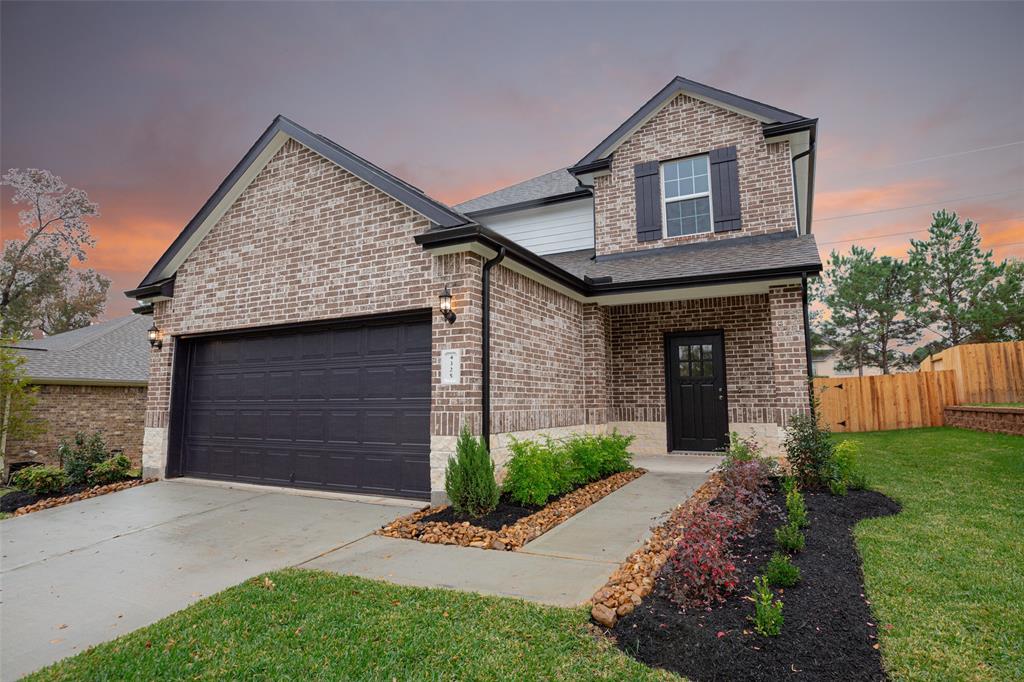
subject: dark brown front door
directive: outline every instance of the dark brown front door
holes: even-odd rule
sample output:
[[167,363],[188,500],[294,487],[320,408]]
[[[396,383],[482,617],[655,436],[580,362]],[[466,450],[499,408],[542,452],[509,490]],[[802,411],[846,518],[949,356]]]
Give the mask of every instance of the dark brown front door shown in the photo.
[[672,334],[667,339],[667,369],[670,446],[672,450],[712,451],[723,447],[728,444],[725,381],[725,364],[722,333]]
[[187,392],[183,409],[181,473],[187,476],[318,489],[421,498],[429,497],[429,423],[431,384],[431,326],[428,315],[414,321],[373,320],[260,331],[184,341],[182,350],[187,354]]

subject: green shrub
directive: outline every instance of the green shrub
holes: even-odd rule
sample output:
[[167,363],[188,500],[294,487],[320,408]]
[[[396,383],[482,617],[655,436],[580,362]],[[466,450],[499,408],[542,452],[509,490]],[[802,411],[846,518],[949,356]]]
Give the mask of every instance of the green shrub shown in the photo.
[[749,619],[753,622],[755,631],[764,636],[776,636],[780,634],[783,623],[783,603],[779,600],[774,599],[774,594],[768,585],[768,579],[763,576],[755,578],[755,588],[750,596],[755,606],[755,614]]
[[12,476],[11,482],[17,489],[42,495],[57,493],[63,490],[68,484],[68,479],[65,473],[59,468],[52,466],[37,465],[21,469]]
[[88,472],[97,465],[111,457],[100,431],[87,436],[81,432],[77,432],[74,437],[72,443],[63,440],[58,449],[58,453],[61,465],[66,474],[71,485],[86,483],[88,479]]
[[867,476],[861,471],[854,471],[850,476],[846,486],[851,490],[865,490],[868,486]]
[[835,496],[845,496],[848,490],[847,483],[844,481],[837,479],[828,481],[828,487],[831,494]]
[[780,482],[780,486],[783,493],[787,496],[792,492],[798,489],[795,477],[791,476],[784,476]]
[[513,454],[506,465],[506,475],[504,483],[504,489],[511,499],[523,505],[541,506],[551,498],[567,491],[573,487],[578,476],[577,469],[565,448],[553,441],[539,442],[531,440],[518,440],[513,438],[508,447]]
[[797,584],[800,578],[800,569],[792,563],[789,556],[775,551],[767,564],[765,570],[765,574],[769,584],[778,587],[791,587]]
[[740,464],[748,462],[756,462],[760,464],[773,474],[777,472],[778,464],[774,459],[763,455],[760,446],[752,439],[741,438],[736,432],[729,432],[729,447],[724,451],[722,463],[718,466],[718,470],[725,472]]
[[132,467],[130,459],[125,454],[117,454],[93,466],[89,471],[87,475],[87,480],[90,486],[104,485],[129,479],[132,477],[130,472]]
[[456,445],[456,456],[449,459],[445,477],[445,489],[456,515],[477,518],[495,510],[500,496],[500,490],[494,475],[494,466],[483,439],[474,438],[465,427],[461,432]]
[[791,553],[800,551],[804,548],[805,542],[805,538],[799,527],[792,523],[788,523],[785,525],[781,526],[775,530],[775,537],[777,542],[781,549]]
[[632,456],[627,449],[634,439],[634,436],[625,436],[614,431],[609,435],[580,434],[571,436],[560,443],[548,440],[547,446],[554,448],[563,447],[572,463],[574,470],[573,478],[576,485],[594,481],[630,469]]
[[810,485],[822,485],[832,478],[835,444],[828,429],[822,426],[814,416],[807,414],[801,414],[791,417],[784,445],[793,473],[801,484]]
[[787,493],[785,500],[788,520],[790,524],[794,525],[799,528],[805,528],[808,524],[808,517],[804,497],[800,491],[795,489],[791,492]]

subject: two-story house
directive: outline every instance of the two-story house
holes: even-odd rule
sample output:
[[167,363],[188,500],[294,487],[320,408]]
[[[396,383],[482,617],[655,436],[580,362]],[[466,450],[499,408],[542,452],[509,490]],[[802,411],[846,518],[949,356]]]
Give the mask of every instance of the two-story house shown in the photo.
[[441,500],[445,467],[463,425],[488,439],[499,464],[506,456],[508,438],[614,429],[637,436],[636,452],[715,451],[733,430],[777,449],[789,416],[809,410],[806,281],[822,269],[811,226],[816,120],[677,77],[576,164],[451,207],[295,122],[278,116],[136,288],[128,293],[153,314],[153,342],[144,452],[146,473]]

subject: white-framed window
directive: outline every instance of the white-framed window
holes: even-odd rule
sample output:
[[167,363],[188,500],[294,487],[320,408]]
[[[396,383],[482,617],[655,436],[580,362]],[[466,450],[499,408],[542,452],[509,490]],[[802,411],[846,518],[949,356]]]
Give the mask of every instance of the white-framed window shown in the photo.
[[690,235],[711,232],[713,228],[713,220],[709,176],[709,159],[706,155],[661,163],[662,203],[662,214],[665,236],[670,237]]

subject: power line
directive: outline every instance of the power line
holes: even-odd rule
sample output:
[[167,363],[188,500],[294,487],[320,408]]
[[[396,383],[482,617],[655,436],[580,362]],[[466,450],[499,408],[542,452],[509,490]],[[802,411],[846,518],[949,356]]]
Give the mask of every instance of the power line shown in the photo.
[[[903,236],[925,232],[930,228],[925,227],[910,231],[883,233],[864,235],[848,239],[824,241],[819,243],[819,245],[824,245],[853,242],[863,239],[885,238],[895,236]],[[1010,217],[987,221],[973,221],[979,225],[984,225],[1020,219],[1024,218],[1024,216],[1012,216]]]
[[977,148],[928,157],[921,158],[882,166],[879,168],[893,168],[916,164],[930,161],[956,157],[973,153],[996,150],[1020,145],[1024,145],[1024,140],[990,146]]
[[942,203],[948,203],[995,196],[1020,194],[1020,190],[1011,190],[1007,191],[970,195],[953,198],[934,200],[926,203],[894,207],[865,212],[817,218],[815,222],[822,222],[847,218],[878,214],[883,213],[907,209],[927,207]]

